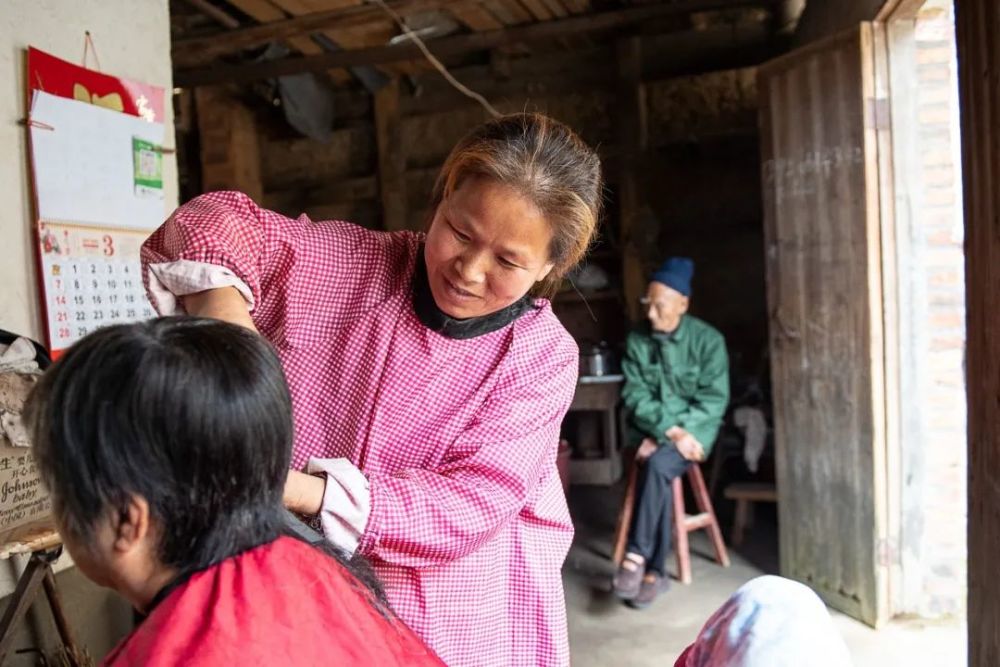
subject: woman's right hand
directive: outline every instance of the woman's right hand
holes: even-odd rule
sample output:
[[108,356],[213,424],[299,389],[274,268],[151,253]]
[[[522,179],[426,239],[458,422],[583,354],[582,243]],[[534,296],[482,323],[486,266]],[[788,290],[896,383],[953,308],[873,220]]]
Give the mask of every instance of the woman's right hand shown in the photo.
[[223,287],[190,294],[183,297],[185,309],[189,315],[217,319],[246,327],[257,333],[257,329],[249,313],[246,301],[240,292],[234,287]]

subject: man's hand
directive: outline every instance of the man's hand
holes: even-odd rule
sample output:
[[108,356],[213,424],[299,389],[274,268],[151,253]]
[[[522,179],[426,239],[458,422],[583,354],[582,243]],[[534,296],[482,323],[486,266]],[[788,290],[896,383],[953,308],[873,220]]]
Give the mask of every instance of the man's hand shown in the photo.
[[641,463],[647,460],[657,451],[658,447],[657,442],[650,438],[645,438],[641,443],[636,454],[636,462]]
[[688,434],[684,429],[678,426],[673,426],[665,432],[666,437],[673,442],[675,442]]
[[682,428],[676,426],[669,429],[666,433],[667,437],[673,442],[678,451],[684,459],[694,462],[700,462],[704,460],[705,456],[703,447],[696,438]]

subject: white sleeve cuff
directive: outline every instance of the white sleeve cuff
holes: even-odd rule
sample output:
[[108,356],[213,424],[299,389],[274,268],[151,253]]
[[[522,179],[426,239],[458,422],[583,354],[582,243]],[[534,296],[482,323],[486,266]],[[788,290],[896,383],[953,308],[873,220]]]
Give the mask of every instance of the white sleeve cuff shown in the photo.
[[366,527],[371,509],[371,501],[368,480],[360,470],[345,458],[331,459],[310,458],[306,472],[311,474],[325,473],[327,478],[320,515],[321,526],[326,539],[345,551],[351,556],[356,549]]
[[187,260],[179,260],[171,262],[148,265],[148,285],[155,307],[161,316],[184,314],[184,310],[177,297],[223,287],[235,287],[246,300],[248,309],[252,312],[254,305],[253,294],[247,285],[229,269],[223,266]]

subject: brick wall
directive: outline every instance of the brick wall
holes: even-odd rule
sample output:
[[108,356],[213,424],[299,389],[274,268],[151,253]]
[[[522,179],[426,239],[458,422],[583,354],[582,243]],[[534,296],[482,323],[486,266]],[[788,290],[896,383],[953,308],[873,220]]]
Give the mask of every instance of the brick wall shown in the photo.
[[919,388],[924,471],[920,499],[923,511],[923,534],[920,546],[919,572],[905,572],[905,577],[920,577],[908,611],[929,617],[964,614],[966,586],[966,404],[963,366],[965,342],[965,301],[960,149],[953,9],[950,0],[929,0],[918,16],[916,27],[917,118],[919,138],[919,207],[914,211],[912,243],[916,245],[916,279],[921,282],[923,303],[919,311],[925,335],[920,335],[924,381]]

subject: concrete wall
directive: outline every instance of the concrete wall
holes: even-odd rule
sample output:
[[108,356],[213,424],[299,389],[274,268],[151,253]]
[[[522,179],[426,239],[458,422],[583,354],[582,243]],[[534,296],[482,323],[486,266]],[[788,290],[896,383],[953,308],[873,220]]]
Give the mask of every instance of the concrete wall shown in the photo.
[[[24,50],[29,44],[72,62],[79,62],[83,51],[85,29],[91,32],[103,71],[164,86],[169,92],[172,87],[168,0],[5,0],[0,15],[0,147],[4,148],[0,162],[0,201],[4,202],[4,215],[0,216],[0,237],[3,241],[3,258],[0,262],[0,327],[38,337],[42,335],[32,241],[26,130],[15,123],[25,115]],[[166,206],[173,209],[177,200],[176,164],[171,154],[163,157]],[[167,145],[173,146],[173,116],[167,94]]]
[[[91,32],[103,71],[164,86],[168,92],[172,89],[168,0],[5,0],[0,11],[0,164],[0,200],[5,204],[0,220],[0,327],[40,339],[43,333],[35,268],[27,155],[26,131],[16,122],[25,115],[24,49],[30,44],[72,62],[79,62],[83,49],[85,29]],[[91,585],[72,567],[58,575],[69,618],[80,640],[95,658],[103,655],[128,628],[128,607],[116,597]],[[37,615],[37,622],[21,629],[16,648],[38,645],[52,649],[52,621],[46,615]],[[172,209],[177,202],[176,165],[172,155],[164,156],[165,205]],[[14,579],[23,567],[23,558],[0,563],[0,596],[13,591]],[[12,666],[37,664],[36,657],[26,654],[4,663]],[[172,113],[168,96],[166,145],[173,146]],[[69,563],[64,557],[59,568],[65,570]]]

